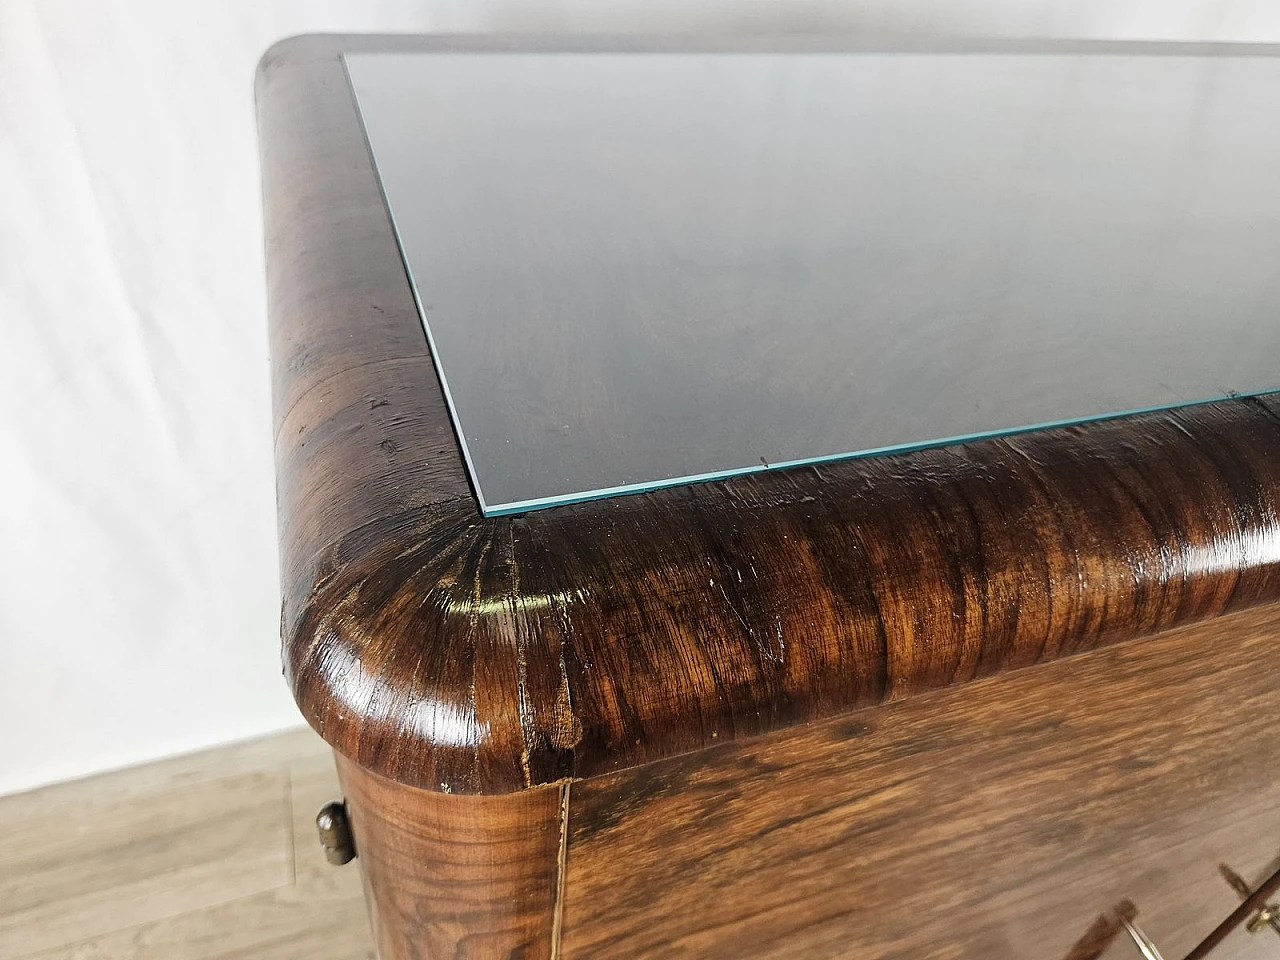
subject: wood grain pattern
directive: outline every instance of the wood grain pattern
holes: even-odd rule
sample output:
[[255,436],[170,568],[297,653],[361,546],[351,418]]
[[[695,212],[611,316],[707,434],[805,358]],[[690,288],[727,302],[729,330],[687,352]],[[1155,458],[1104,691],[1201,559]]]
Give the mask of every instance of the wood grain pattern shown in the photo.
[[[928,695],[747,744],[734,744],[575,784],[572,795],[561,947],[564,958],[845,958],[851,960],[974,958],[997,960],[1099,956],[1072,950],[1100,917],[1132,901],[1140,924],[1170,958],[1181,957],[1241,902],[1217,868],[1225,861],[1256,885],[1280,854],[1280,743],[1271,733],[1280,718],[1280,609],[1268,607],[1038,668]],[[1274,956],[1278,946],[1270,930],[1252,938],[1240,929],[1210,955],[1225,960]],[[1132,944],[1103,934],[1101,955],[1111,960],[1137,958]]]
[[563,787],[549,786],[501,797],[456,796],[414,788],[381,778],[340,757],[339,772],[346,795],[378,948],[379,960],[417,960],[421,958],[555,960],[552,949],[559,886]]
[[[51,842],[50,830],[37,828],[51,816],[45,806],[23,804],[21,796],[0,801],[4,841],[0,851],[0,958],[9,958],[85,938],[102,930],[142,924],[197,905],[205,906],[286,885],[290,878],[287,824],[282,814],[288,781],[279,773],[255,773],[226,777],[213,789],[201,784],[168,791],[167,805],[138,803],[136,798],[93,802],[62,818],[62,842]],[[169,851],[180,844],[185,856],[176,863]],[[127,843],[130,856],[118,856]],[[76,895],[66,893],[74,884]]]
[[316,841],[314,814],[320,804],[341,795],[330,749],[312,731],[303,729],[0,798],[0,833],[11,853],[0,856],[0,953],[2,960],[375,960],[358,871],[331,868]]
[[278,45],[264,59],[258,80],[276,412],[286,672],[305,716],[337,750],[371,771],[424,789],[496,794],[618,770],[1063,657],[1280,599],[1280,401],[1241,400],[912,454],[767,473],[505,518],[483,519],[475,506],[338,60],[341,49],[502,46],[510,41],[310,38]]

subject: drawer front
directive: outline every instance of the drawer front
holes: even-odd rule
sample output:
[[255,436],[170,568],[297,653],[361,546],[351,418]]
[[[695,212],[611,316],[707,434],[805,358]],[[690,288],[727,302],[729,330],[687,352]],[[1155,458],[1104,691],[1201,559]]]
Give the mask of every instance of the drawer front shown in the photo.
[[[560,946],[561,958],[841,958],[871,960],[935,958],[1137,960],[1142,956],[1118,924],[1131,915],[1169,960],[1182,957],[1242,902],[1223,867],[1253,885],[1276,868],[1280,851],[1280,739],[1272,734],[1280,717],[1280,610],[1268,607],[809,727],[571,785]],[[1276,956],[1280,940],[1269,928],[1251,936],[1241,927],[1209,955],[1214,960]]]

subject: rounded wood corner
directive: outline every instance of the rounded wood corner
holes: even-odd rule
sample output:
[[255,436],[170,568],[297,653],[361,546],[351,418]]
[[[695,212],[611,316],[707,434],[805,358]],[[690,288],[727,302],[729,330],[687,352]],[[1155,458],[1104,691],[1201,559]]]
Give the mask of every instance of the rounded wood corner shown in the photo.
[[371,772],[403,784],[446,793],[503,794],[543,785],[571,775],[575,731],[581,728],[571,709],[562,663],[521,609],[518,566],[513,554],[509,521],[477,522],[473,503],[449,500],[359,533],[330,559],[336,571],[285,622],[285,673],[306,718],[337,751]]
[[285,40],[263,63],[311,62],[316,68],[274,71],[269,94],[260,99],[287,675],[306,717],[340,753],[381,776],[432,791],[499,794],[630,767],[961,683],[1280,600],[1280,401],[1275,396],[1232,400],[899,455],[780,470],[501,518],[484,518],[478,511],[347,86],[324,37]]

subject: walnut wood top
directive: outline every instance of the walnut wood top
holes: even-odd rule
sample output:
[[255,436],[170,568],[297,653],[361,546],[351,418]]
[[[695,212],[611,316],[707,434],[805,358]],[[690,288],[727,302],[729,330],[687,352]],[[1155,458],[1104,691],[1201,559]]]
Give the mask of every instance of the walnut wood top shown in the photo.
[[898,456],[769,472],[512,517],[482,518],[472,495],[338,57],[342,49],[480,44],[465,40],[303,38],[278,45],[264,58],[258,77],[275,403],[286,673],[305,716],[336,749],[368,769],[405,783],[454,792],[497,793],[609,771],[1022,667],[1280,598],[1280,401],[1268,398],[1233,401]]

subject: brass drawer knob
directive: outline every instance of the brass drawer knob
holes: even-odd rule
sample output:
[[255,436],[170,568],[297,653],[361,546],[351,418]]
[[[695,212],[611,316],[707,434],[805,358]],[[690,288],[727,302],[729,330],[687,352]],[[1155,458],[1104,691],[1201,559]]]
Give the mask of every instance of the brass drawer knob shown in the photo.
[[[1251,934],[1257,934],[1269,926],[1280,935],[1280,904],[1271,903],[1266,905],[1252,918],[1246,923],[1246,930]],[[1243,899],[1248,899],[1252,892],[1251,888],[1245,880],[1223,863],[1219,868],[1221,874]]]
[[355,858],[356,852],[345,801],[331,801],[323,806],[317,814],[316,823],[320,841],[329,864],[343,865]]
[[1274,928],[1280,915],[1280,905],[1270,904],[1265,907],[1246,924],[1246,930],[1251,934],[1256,934],[1270,926]]

